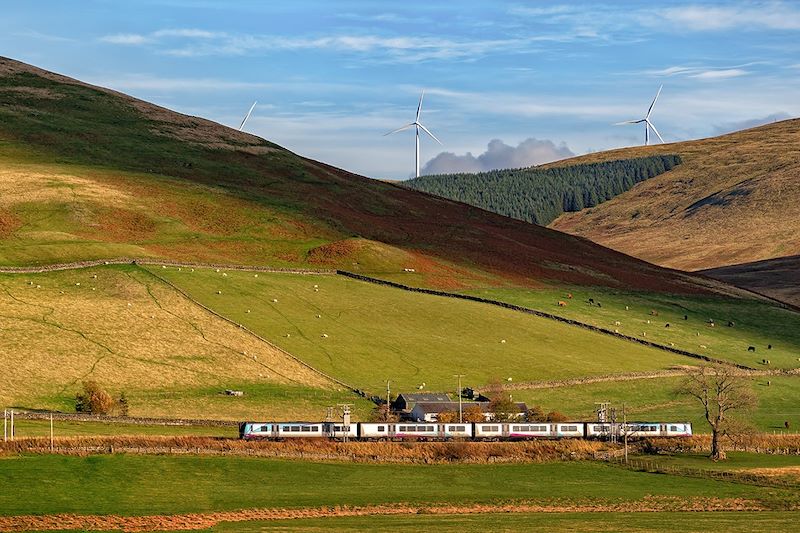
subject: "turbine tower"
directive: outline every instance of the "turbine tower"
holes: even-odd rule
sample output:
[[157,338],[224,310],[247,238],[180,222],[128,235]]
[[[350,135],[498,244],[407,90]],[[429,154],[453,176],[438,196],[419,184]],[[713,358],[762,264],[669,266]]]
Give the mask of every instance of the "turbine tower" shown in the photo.
[[415,121],[383,135],[385,136],[405,130],[415,126],[416,140],[415,157],[416,177],[420,177],[420,128],[437,142],[441,145],[441,141],[432,134],[424,125],[420,123],[420,117],[424,94],[424,90],[423,90],[420,97],[417,111]]
[[252,105],[244,118],[241,123],[238,129],[240,131],[242,131],[247,121],[250,117],[255,107],[256,107],[257,101],[255,101]]
[[650,120],[650,116],[663,87],[663,83],[659,88],[657,93],[650,106],[644,118],[637,120],[631,120],[613,124],[616,125],[623,125],[645,123],[645,145],[649,145],[650,137],[650,128],[657,135],[662,144],[664,141],[655,127]]

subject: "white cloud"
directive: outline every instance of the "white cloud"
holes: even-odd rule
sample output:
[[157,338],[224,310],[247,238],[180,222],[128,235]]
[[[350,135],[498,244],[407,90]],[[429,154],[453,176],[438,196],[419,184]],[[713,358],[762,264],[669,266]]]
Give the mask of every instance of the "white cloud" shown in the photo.
[[107,79],[103,78],[90,78],[86,80],[90,83],[122,91],[153,90],[159,91],[188,92],[221,91],[226,90],[246,90],[271,88],[273,84],[265,83],[235,81],[212,78],[169,78],[140,74],[131,74]]
[[426,163],[421,173],[425,175],[455,173],[471,173],[499,169],[528,167],[570,157],[576,155],[562,142],[559,146],[549,140],[538,140],[534,138],[528,138],[515,147],[505,144],[502,140],[494,139],[489,142],[486,151],[476,157],[468,152],[463,155],[457,155],[452,152],[442,152]]
[[708,70],[692,74],[688,77],[705,80],[712,80],[727,79],[746,75],[750,73],[742,69],[723,69],[719,70]]
[[691,5],[662,9],[655,12],[659,17],[674,25],[677,30],[685,29],[699,31],[727,30],[736,28],[745,29],[800,30],[800,12],[795,5],[783,2],[751,2],[725,6]]
[[112,35],[107,35],[100,38],[101,41],[113,44],[124,45],[138,45],[147,44],[153,40],[147,36],[139,34],[114,34]]

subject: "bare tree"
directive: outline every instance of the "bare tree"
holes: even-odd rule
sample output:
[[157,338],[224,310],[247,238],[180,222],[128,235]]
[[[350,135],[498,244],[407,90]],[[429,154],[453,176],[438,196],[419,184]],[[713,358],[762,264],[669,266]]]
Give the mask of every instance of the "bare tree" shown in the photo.
[[699,367],[689,372],[686,378],[678,390],[679,394],[687,395],[696,399],[701,403],[704,409],[704,415],[712,430],[712,441],[710,458],[715,461],[726,459],[726,452],[721,448],[720,438],[731,434],[739,426],[735,418],[732,418],[731,413],[737,411],[746,411],[756,406],[756,398],[746,377],[739,372],[733,367],[726,365],[712,365]]

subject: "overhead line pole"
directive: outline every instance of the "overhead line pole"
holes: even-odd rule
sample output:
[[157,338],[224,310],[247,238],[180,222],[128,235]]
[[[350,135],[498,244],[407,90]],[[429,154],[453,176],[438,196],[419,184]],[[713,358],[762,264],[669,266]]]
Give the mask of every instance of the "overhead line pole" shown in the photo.
[[461,382],[461,378],[466,376],[462,374],[453,375],[458,379],[458,386],[457,391],[459,407],[459,423],[463,423],[462,407]]

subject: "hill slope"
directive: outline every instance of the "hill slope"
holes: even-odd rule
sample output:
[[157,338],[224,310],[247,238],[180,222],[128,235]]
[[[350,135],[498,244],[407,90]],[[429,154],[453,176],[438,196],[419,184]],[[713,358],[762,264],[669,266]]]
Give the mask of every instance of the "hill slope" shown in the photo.
[[511,283],[531,286],[548,281],[686,292],[708,292],[711,282],[658,268],[584,240],[386,183],[368,179],[298,156],[260,138],[198,118],[190,117],[7,59],[0,59],[0,220],[0,260],[6,264],[47,263],[88,258],[138,254],[187,260],[214,260],[252,264],[343,267],[373,272],[397,272],[408,266],[424,274],[426,284],[452,287]]
[[671,171],[638,184],[629,191],[594,208],[563,215],[552,223],[550,227],[586,237],[601,244],[663,266],[688,270],[700,270],[800,254],[800,120],[794,119],[709,139],[601,152],[572,159],[568,163],[577,164],[663,154],[678,154],[683,163]]

